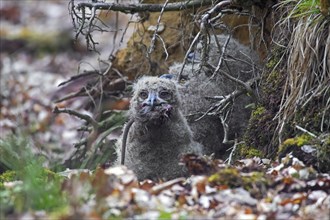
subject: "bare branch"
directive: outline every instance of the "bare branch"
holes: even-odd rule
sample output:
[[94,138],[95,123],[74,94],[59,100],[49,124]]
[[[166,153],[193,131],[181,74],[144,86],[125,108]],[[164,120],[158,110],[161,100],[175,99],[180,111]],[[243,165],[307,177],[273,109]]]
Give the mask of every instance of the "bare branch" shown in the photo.
[[[96,26],[94,20],[97,19],[96,14],[96,10],[104,10],[120,12],[133,14],[137,12],[160,12],[160,16],[159,16],[156,29],[153,35],[152,41],[147,54],[148,55],[152,52],[154,48],[154,44],[156,40],[159,23],[163,13],[167,11],[177,11],[189,9],[193,8],[197,8],[214,4],[214,0],[190,0],[172,3],[168,3],[166,0],[164,4],[125,4],[111,3],[89,2],[82,2],[74,6],[74,0],[72,0],[72,16],[74,21],[74,15],[76,18],[78,23],[80,24],[76,34],[76,40],[80,34],[84,35],[87,43],[87,48],[96,51],[97,42],[94,42],[91,34],[93,30],[92,29],[93,26]],[[215,5],[202,16],[200,27],[201,27],[202,36],[206,36],[205,34],[209,25],[211,21],[211,15],[219,12],[232,3],[232,0],[222,0]],[[78,16],[77,11],[81,11],[79,12],[82,13],[81,17]],[[90,15],[86,16],[86,11],[89,11]],[[100,27],[100,31],[105,31]],[[84,29],[88,29],[85,32]],[[206,40],[206,37],[202,39]]]
[[84,120],[89,123],[95,128],[99,127],[98,123],[91,117],[89,115],[83,114],[73,110],[69,109],[60,109],[57,107],[55,107],[53,111],[53,113],[57,114],[62,113],[66,113],[77,117],[83,120]]
[[202,58],[202,66],[206,63],[207,49],[207,44],[206,40],[207,38],[208,28],[210,24],[211,15],[221,10],[232,3],[232,1],[230,0],[225,0],[218,3],[204,14],[201,19],[200,30],[201,33],[203,37],[202,40],[203,40],[202,45],[203,43]]
[[238,90],[236,90],[229,94],[224,96],[219,96],[207,97],[204,98],[208,99],[215,99],[219,100],[217,103],[212,106],[201,116],[194,121],[198,121],[205,117],[207,115],[213,115],[225,108],[228,104],[238,97],[247,92],[248,92],[246,88],[249,87],[250,87],[260,79],[259,77],[256,77],[244,83],[245,84],[248,86]]
[[[245,93],[245,90],[235,90],[235,91],[225,96],[217,97],[221,99],[220,101],[215,104],[215,105],[210,108],[201,116],[194,121],[198,121],[205,117],[207,115],[211,114],[212,111],[213,113],[215,109],[221,109],[227,105],[230,102],[241,95]],[[214,96],[213,98],[215,98]]]
[[158,12],[162,11],[162,9],[165,11],[177,11],[189,9],[196,7],[198,7],[210,5],[215,2],[213,1],[215,0],[193,0],[189,1],[185,1],[167,4],[165,8],[163,4],[128,4],[106,3],[85,3],[87,2],[79,3],[77,5],[77,9],[79,10],[83,8],[87,7],[91,9],[93,8],[101,10],[106,10],[119,11],[128,14],[133,14],[139,12]]

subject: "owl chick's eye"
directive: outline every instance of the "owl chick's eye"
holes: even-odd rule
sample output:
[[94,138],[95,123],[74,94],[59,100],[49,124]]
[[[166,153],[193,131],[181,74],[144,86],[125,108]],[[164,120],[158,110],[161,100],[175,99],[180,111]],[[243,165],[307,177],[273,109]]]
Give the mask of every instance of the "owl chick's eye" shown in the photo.
[[168,91],[160,91],[159,93],[159,97],[166,100],[166,99],[170,99],[171,97],[171,93]]
[[143,99],[147,99],[148,97],[148,92],[146,91],[142,91],[139,93],[139,97]]

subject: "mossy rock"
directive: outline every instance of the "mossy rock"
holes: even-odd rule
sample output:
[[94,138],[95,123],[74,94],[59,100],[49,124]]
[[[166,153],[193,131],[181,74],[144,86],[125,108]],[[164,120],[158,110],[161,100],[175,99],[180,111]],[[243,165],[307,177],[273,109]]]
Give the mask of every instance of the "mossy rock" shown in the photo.
[[242,185],[243,183],[241,175],[240,177],[240,172],[235,168],[225,168],[210,176],[209,179],[210,182],[217,185],[225,185],[229,187],[238,187]]
[[74,50],[74,42],[72,38],[68,32],[59,32],[57,31],[46,33],[43,32],[41,33],[29,28],[23,28],[20,33],[12,35],[9,34],[4,36],[1,40],[5,43],[1,45],[3,46],[2,50],[12,53],[24,47],[27,52],[41,56],[48,54],[54,54],[65,51],[69,49]]
[[7,182],[11,182],[17,180],[17,176],[15,171],[7,171],[3,173],[0,176],[0,189],[1,191],[4,187],[4,183]]
[[[286,155],[290,153],[302,161],[307,165],[312,165],[316,163],[316,157],[315,152],[306,153],[302,148],[304,146],[308,145],[312,146],[312,140],[311,136],[304,134],[303,135],[294,137],[295,138],[289,138],[284,141],[280,146],[278,150],[278,157],[281,158],[285,157]],[[313,147],[315,150],[316,151],[316,147]]]
[[302,161],[308,166],[312,166],[316,169],[322,172],[330,173],[330,134],[324,134],[316,138],[311,136],[307,134],[303,134],[295,137],[286,139],[281,145],[278,151],[278,157],[281,158],[285,157],[286,155],[290,153],[297,158]]
[[237,169],[232,167],[227,167],[210,176],[208,180],[212,184],[218,185],[222,185],[229,188],[242,187],[251,193],[251,195],[257,198],[261,198],[264,191],[261,189],[266,189],[269,184],[269,183],[266,178],[264,172],[260,172],[254,171],[255,172],[246,173],[246,175]]
[[292,138],[286,139],[280,147],[279,149],[279,153],[284,152],[284,153],[288,151],[289,150],[287,149],[292,150],[292,147],[302,147],[304,145],[308,144],[312,141],[312,137],[306,134],[303,134],[303,135]]

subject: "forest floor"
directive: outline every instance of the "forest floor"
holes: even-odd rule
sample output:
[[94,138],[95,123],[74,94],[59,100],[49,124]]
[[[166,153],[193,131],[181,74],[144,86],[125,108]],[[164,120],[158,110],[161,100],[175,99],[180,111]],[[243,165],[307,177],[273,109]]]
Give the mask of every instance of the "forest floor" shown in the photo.
[[[74,153],[73,143],[83,139],[77,130],[82,124],[81,120],[65,114],[54,115],[53,110],[55,106],[54,101],[66,93],[73,92],[60,90],[57,85],[83,70],[99,69],[98,58],[104,59],[112,48],[108,46],[100,49],[100,54],[87,52],[84,43],[73,44],[74,32],[66,1],[2,1],[0,8],[0,37],[1,41],[0,66],[1,106],[0,125],[0,164],[5,164],[7,168],[13,168],[6,171],[1,170],[0,183],[0,219],[104,219],[125,218],[150,219],[330,219],[330,174],[320,173],[312,167],[305,164],[290,154],[277,162],[264,158],[253,158],[236,161],[230,165],[226,162],[206,157],[187,157],[185,161],[187,167],[193,175],[188,178],[180,178],[168,181],[155,181],[147,180],[140,182],[132,172],[124,167],[100,167],[95,170],[75,170],[65,169],[54,172],[48,169],[50,164],[63,162]],[[63,103],[60,107],[69,107],[87,114],[92,114],[83,108],[84,97]],[[110,40],[109,35],[101,34],[95,37],[103,45]],[[6,157],[5,150],[17,152],[12,159]]]

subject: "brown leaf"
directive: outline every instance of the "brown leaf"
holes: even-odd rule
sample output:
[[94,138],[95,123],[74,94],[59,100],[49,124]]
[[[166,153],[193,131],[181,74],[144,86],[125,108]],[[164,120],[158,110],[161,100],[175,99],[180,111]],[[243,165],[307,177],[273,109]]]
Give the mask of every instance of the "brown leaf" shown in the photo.
[[193,154],[186,154],[185,156],[184,154],[180,160],[180,163],[184,164],[187,168],[190,174],[197,175],[210,174],[216,172],[217,168],[217,161],[213,160],[212,159],[205,156],[200,156]]

